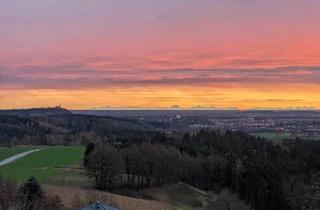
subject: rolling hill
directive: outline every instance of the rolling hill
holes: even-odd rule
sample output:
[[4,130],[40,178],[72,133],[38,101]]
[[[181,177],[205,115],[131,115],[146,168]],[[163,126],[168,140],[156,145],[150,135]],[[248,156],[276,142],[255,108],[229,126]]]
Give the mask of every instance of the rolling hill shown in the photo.
[[60,108],[47,108],[49,109],[39,108],[41,109],[17,110],[0,110],[0,145],[6,146],[11,145],[79,145],[94,138],[98,140],[123,139],[132,136],[136,136],[140,133],[146,133],[154,128],[152,125],[134,120],[127,120],[113,117],[101,116],[94,116],[77,114],[73,114],[67,110]]

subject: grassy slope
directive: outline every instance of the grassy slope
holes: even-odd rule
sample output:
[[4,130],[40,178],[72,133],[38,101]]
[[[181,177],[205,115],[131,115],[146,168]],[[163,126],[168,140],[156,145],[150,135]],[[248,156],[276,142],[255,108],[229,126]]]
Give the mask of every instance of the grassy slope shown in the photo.
[[211,201],[215,199],[215,194],[201,190],[186,184],[181,183],[179,184],[167,185],[160,187],[156,188],[146,189],[144,193],[150,197],[154,199],[168,204],[173,207],[174,210],[193,210],[204,209]]
[[56,194],[60,195],[65,207],[70,210],[77,208],[86,206],[91,201],[99,201],[107,204],[111,204],[124,210],[223,210],[227,209],[234,210],[251,210],[239,200],[236,195],[226,191],[216,194],[198,189],[186,184],[181,183],[179,184],[173,184],[151,189],[147,189],[142,192],[145,196],[152,199],[139,199],[91,189],[86,189],[74,187],[67,187],[48,185],[44,185],[44,189],[51,194]]
[[66,208],[70,210],[75,209],[74,203],[79,204],[75,207],[85,207],[90,201],[93,202],[99,201],[108,204],[110,203],[124,210],[172,210],[172,207],[164,203],[158,201],[150,200],[138,199],[110,193],[96,190],[85,189],[81,188],[67,187],[48,185],[44,185],[45,191],[51,194],[59,194]]
[[5,159],[15,155],[21,153],[34,149],[38,148],[36,147],[14,147],[10,148],[0,148],[0,161],[4,160]]
[[60,146],[58,147],[49,147],[37,152],[31,154],[22,158],[17,160],[16,162],[0,168],[0,173],[4,177],[13,180],[17,181],[22,182],[31,176],[35,177],[41,181],[49,180],[54,177],[76,174],[77,172],[71,170],[59,168],[60,167],[71,165],[79,163],[82,159],[84,151],[84,147],[64,147]]

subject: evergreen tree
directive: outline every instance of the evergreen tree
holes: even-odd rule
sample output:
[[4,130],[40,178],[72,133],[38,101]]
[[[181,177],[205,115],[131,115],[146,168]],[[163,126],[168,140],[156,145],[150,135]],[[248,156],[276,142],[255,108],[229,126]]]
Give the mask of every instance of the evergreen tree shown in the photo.
[[39,182],[33,177],[31,177],[27,180],[28,181],[21,186],[20,186],[19,190],[23,203],[23,210],[33,210],[38,202],[42,201],[45,197],[45,194]]

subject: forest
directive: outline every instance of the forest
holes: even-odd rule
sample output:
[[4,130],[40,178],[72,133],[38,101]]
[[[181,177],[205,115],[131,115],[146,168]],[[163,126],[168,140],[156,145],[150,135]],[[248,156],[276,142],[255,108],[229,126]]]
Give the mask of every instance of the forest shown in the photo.
[[218,192],[227,187],[253,208],[258,210],[299,209],[316,209],[319,204],[320,159],[320,141],[285,140],[282,145],[276,145],[262,138],[251,136],[245,133],[228,131],[223,133],[206,130],[202,130],[195,134],[185,134],[177,139],[162,133],[157,133],[147,141],[121,143],[117,142],[99,143],[89,143],[87,147],[84,162],[88,175],[94,179],[98,190],[114,190],[118,188],[141,189],[165,184],[183,182],[205,190],[209,190]]
[[83,115],[67,114],[64,112],[56,111],[53,116],[51,111],[45,114],[39,114],[33,115],[26,111],[21,113],[22,112],[14,111],[18,114],[8,114],[8,112],[0,111],[0,146],[29,145],[82,145],[92,141],[115,141],[121,139],[133,139],[138,136],[149,135],[153,127],[150,125],[135,121],[109,117],[103,117]]

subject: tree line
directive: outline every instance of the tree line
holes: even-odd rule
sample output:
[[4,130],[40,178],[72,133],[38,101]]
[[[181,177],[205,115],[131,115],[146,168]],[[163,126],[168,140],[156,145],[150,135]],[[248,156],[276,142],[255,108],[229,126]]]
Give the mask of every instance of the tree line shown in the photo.
[[241,132],[220,132],[203,130],[192,135],[187,133],[181,136],[172,136],[162,133],[157,133],[151,138],[141,141],[98,143],[88,143],[84,160],[84,164],[90,177],[94,179],[98,190],[111,190],[118,187],[126,187],[132,189],[139,189],[173,183],[184,182],[205,190],[219,191],[224,188],[228,188],[235,193],[244,201],[255,209],[262,210],[277,210],[308,209],[307,206],[318,206],[319,198],[310,196],[306,197],[308,189],[316,189],[320,180],[320,141],[285,140],[282,145],[275,145],[271,142],[259,137],[252,136]]

